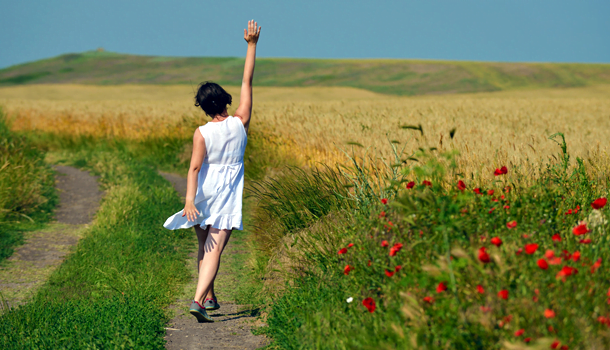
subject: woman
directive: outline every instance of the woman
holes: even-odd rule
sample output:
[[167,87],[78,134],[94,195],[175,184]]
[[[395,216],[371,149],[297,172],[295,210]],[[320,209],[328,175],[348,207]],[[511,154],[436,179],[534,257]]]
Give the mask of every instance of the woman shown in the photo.
[[233,117],[227,114],[227,105],[231,105],[232,97],[218,84],[207,82],[200,85],[195,98],[195,105],[201,108],[212,120],[195,131],[193,139],[193,151],[187,179],[187,190],[185,208],[166,220],[164,227],[171,229],[179,229],[195,227],[199,244],[198,265],[199,277],[195,296],[189,311],[201,322],[214,322],[205,310],[214,310],[219,308],[213,289],[214,280],[218,271],[221,255],[229,239],[233,229],[242,230],[242,200],[244,180],[244,167],[243,160],[252,108],[252,80],[255,63],[256,47],[261,29],[255,21],[248,21],[248,29],[244,29],[244,38],[248,44],[239,106]]

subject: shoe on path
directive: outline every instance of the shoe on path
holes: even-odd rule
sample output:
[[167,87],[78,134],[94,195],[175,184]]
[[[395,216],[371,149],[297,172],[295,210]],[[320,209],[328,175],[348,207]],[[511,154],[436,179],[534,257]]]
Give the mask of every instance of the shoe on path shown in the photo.
[[221,307],[220,306],[217,302],[217,299],[215,298],[209,298],[204,301],[204,306],[206,310],[217,310]]
[[189,311],[192,315],[196,317],[199,322],[214,322],[214,321],[207,313],[205,308],[200,305],[198,301],[193,301],[190,307]]

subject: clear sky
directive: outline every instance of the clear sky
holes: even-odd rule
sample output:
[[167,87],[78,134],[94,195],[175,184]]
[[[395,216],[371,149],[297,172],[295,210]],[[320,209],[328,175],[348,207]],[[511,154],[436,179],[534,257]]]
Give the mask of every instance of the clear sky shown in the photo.
[[66,53],[87,51],[102,47],[109,51],[145,55],[186,56],[244,56],[246,47],[243,38],[243,29],[249,19],[256,19],[263,26],[258,52],[259,57],[360,58],[409,58],[490,61],[601,62],[610,63],[610,0],[376,0],[372,1],[344,0],[247,0],[178,0],[172,1],[150,0],[0,0],[0,68]]

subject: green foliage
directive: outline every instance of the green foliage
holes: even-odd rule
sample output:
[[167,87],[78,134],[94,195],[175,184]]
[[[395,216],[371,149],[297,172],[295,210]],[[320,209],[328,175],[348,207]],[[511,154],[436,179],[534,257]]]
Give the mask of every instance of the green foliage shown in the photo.
[[[314,224],[298,237],[306,237],[295,244],[294,249],[302,253],[292,258],[295,271],[282,294],[271,298],[267,328],[260,330],[271,336],[280,349],[329,348],[499,349],[531,337],[531,344],[547,348],[554,339],[571,348],[607,348],[610,343],[604,317],[609,317],[607,263],[610,259],[608,206],[599,210],[592,209],[590,203],[597,198],[608,196],[609,176],[588,177],[583,161],[579,160],[567,167],[567,146],[560,142],[562,149],[557,162],[549,162],[541,171],[541,176],[532,186],[522,187],[518,178],[499,175],[488,188],[474,190],[474,185],[466,182],[466,189],[460,190],[457,185],[460,175],[453,172],[455,154],[449,153],[433,156],[430,151],[422,151],[414,156],[420,160],[416,166],[403,166],[399,175],[391,166],[386,169],[384,186],[377,186],[375,191],[354,191],[361,205],[351,211],[346,207],[338,209],[352,213],[350,219],[322,234]],[[380,172],[367,181],[363,179],[363,170],[348,173],[356,189],[379,178]],[[583,220],[591,232],[577,237],[571,230]],[[387,194],[388,204],[370,203],[371,193]],[[365,298],[373,298],[376,308],[372,314],[361,304]],[[525,244],[538,244],[536,252],[529,254],[524,250]],[[484,264],[480,258],[482,247],[489,256],[489,262]],[[495,236],[503,241],[498,247],[490,243]],[[503,289],[509,293],[505,301],[497,295]],[[405,189],[405,181],[415,180],[413,188]],[[549,264],[546,269],[539,268],[539,259]],[[554,317],[545,316],[546,310],[553,310]],[[564,274],[572,268],[578,269],[578,273]],[[520,337],[513,334],[520,329],[525,331]],[[347,253],[336,254],[344,247]],[[506,224],[514,221],[516,228]]]
[[[574,87],[609,82],[610,64],[500,63],[478,62],[406,60],[287,59],[257,58],[256,86],[331,86],[354,87],[382,93],[401,95],[415,95],[439,92],[461,93],[547,87]],[[226,57],[162,57],[129,55],[106,52],[86,52],[78,54],[68,54],[52,58],[10,67],[0,70],[0,85],[37,83],[134,84],[195,84],[201,81],[212,80],[224,85],[240,86],[244,62],[242,58]]]
[[0,109],[0,262],[13,254],[13,247],[23,242],[23,231],[37,227],[50,218],[52,210],[57,202],[57,198],[54,187],[54,177],[52,169],[44,162],[45,154],[37,149],[25,138],[10,131],[4,112]]
[[106,194],[93,225],[85,234],[74,251],[28,304],[5,312],[0,318],[0,348],[32,348],[50,349],[61,348],[110,348],[121,347],[146,349],[163,348],[163,325],[167,320],[164,308],[172,302],[181,284],[189,278],[184,263],[187,252],[186,244],[192,237],[187,231],[169,231],[162,227],[164,219],[181,208],[181,202],[174,190],[157,172],[153,164],[133,159],[125,148],[103,142],[83,144],[64,152],[65,162],[87,168],[99,175]]

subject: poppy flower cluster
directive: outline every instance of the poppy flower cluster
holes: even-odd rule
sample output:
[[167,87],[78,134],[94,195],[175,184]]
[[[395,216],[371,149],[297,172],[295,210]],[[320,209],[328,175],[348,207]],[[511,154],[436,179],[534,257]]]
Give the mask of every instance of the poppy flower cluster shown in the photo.
[[515,228],[517,226],[517,222],[513,220],[513,221],[508,222],[506,225],[507,228],[510,229]]
[[501,168],[496,168],[494,172],[494,176],[498,176],[507,174],[508,172],[508,170],[506,166],[502,166]]
[[578,236],[583,235],[591,231],[587,228],[586,223],[582,222],[580,224],[575,227],[574,227],[572,231],[574,235]]
[[348,252],[348,248],[350,248],[354,246],[354,244],[353,243],[349,243],[347,247],[342,248],[338,251],[338,255],[342,255],[347,253]]
[[401,269],[402,269],[402,267],[401,265],[397,265],[394,270],[395,271],[387,270],[386,268],[385,273],[387,277],[393,277],[393,275]]
[[402,243],[395,243],[390,250],[389,255],[393,257],[394,256],[402,249],[403,245]]
[[375,311],[376,307],[375,301],[370,296],[362,301],[363,306],[371,313],[372,313]]
[[580,210],[581,209],[579,205],[576,205],[578,206],[574,209],[570,209],[564,214],[566,215],[577,214]]
[[480,247],[478,253],[478,259],[485,264],[490,262],[490,257],[486,250],[486,247]]
[[494,237],[490,240],[491,244],[492,244],[498,247],[500,247],[503,243],[503,241],[498,237]]
[[457,186],[458,190],[463,191],[467,188],[466,187],[465,183],[461,180],[459,180],[457,184]]
[[429,181],[427,180],[423,180],[425,181],[422,181],[422,185],[429,187],[433,186],[431,185],[433,184]]
[[597,199],[591,203],[592,208],[598,210],[604,208],[607,203],[607,198],[603,197]]

